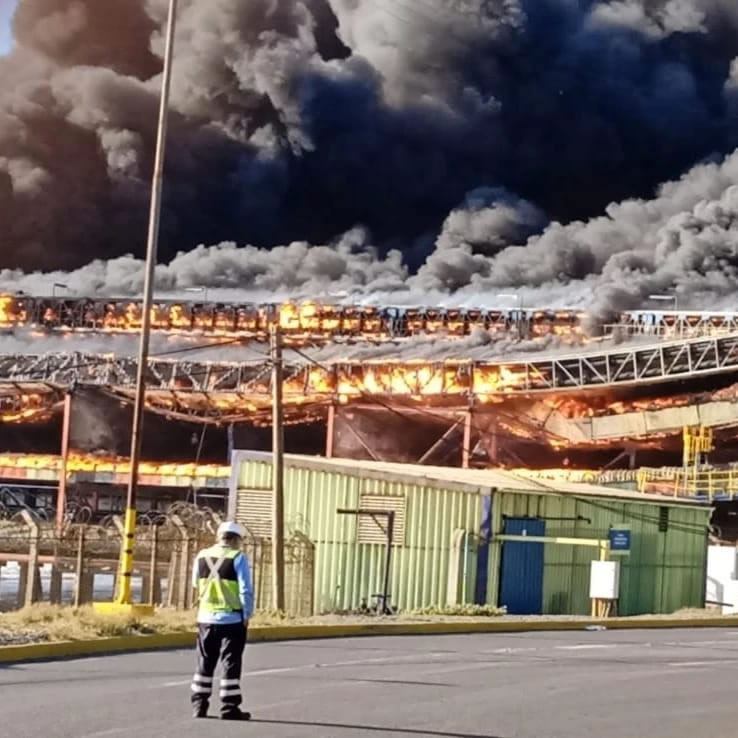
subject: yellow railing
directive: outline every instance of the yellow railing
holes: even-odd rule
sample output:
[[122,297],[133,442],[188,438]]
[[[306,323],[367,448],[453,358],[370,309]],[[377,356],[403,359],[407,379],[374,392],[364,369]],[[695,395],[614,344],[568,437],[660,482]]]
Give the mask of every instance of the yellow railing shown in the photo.
[[676,497],[705,497],[710,500],[720,497],[738,498],[738,469],[705,469],[697,471],[690,469],[685,472],[683,468],[641,468],[637,474],[638,491],[645,493],[655,493],[666,494]]

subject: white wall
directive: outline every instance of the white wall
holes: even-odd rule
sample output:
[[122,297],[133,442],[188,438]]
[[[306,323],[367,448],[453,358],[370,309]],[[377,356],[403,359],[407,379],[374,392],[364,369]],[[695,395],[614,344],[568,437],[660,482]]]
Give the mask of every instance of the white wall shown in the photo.
[[737,571],[737,549],[732,546],[713,546],[708,547],[707,577],[706,586],[706,601],[711,602],[727,603],[721,608],[724,614],[738,611],[738,581],[736,581]]

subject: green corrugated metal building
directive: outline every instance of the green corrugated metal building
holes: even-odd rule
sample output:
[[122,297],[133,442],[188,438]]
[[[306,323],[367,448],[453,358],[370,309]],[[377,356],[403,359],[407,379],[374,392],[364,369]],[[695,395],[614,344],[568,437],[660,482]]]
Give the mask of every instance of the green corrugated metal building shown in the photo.
[[[598,557],[598,548],[569,543],[502,541],[499,536],[516,535],[572,539],[607,539],[612,528],[630,529],[631,554],[617,557],[621,561],[619,612],[624,615],[672,612],[684,607],[702,607],[704,599],[709,508],[693,502],[592,485],[524,479],[507,472],[293,456],[285,456],[285,524],[288,535],[298,533],[314,543],[313,608],[316,613],[352,610],[382,591],[386,543],[385,519],[339,514],[338,509],[394,510],[395,524],[390,583],[391,603],[402,610],[478,602],[507,606],[510,613],[587,614],[590,610],[589,588],[590,562]],[[260,452],[238,451],[233,454],[228,513],[244,524],[254,537],[269,537],[271,528],[271,455]]]

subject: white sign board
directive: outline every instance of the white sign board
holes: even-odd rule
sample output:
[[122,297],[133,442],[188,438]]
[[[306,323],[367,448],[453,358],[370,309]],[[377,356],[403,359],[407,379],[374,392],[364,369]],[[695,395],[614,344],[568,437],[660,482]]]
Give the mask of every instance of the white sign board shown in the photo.
[[619,598],[619,579],[620,563],[617,561],[591,561],[590,588],[590,599],[616,600]]

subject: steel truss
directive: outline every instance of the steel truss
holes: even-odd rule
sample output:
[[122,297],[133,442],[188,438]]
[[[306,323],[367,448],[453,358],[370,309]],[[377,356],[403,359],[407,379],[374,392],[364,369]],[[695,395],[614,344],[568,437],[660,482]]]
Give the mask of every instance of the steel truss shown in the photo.
[[[344,362],[326,366],[292,363],[285,367],[284,393],[286,399],[355,398],[366,396],[401,396],[409,398],[463,396],[470,400],[505,394],[560,391],[657,382],[738,370],[738,333],[725,336],[661,343],[650,346],[504,362],[441,361],[437,362]],[[74,353],[33,356],[15,354],[0,356],[0,386],[17,388],[26,391],[37,386],[60,388],[87,385],[123,390],[135,386],[136,362],[133,358]],[[270,391],[269,363],[203,362],[154,358],[149,363],[147,383],[152,392],[167,392],[180,397],[194,393],[207,403],[215,395],[230,395],[242,398],[268,399]]]
[[633,311],[621,314],[616,322],[609,324],[605,326],[605,333],[624,332],[631,335],[647,335],[671,337],[692,337],[716,334],[738,333],[738,313],[732,312],[719,313],[703,312],[669,312]]

